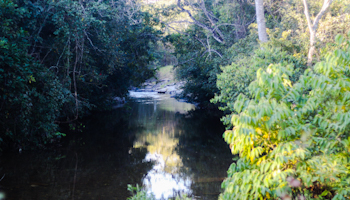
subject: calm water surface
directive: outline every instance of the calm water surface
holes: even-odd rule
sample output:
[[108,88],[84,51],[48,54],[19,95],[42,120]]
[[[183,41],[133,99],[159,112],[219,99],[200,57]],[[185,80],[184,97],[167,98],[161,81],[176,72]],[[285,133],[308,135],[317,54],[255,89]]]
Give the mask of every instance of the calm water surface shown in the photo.
[[202,110],[195,110],[193,105],[183,102],[179,102],[165,95],[158,95],[154,93],[130,93],[134,98],[134,102],[129,102],[125,108],[119,108],[109,112],[95,114],[84,121],[85,128],[78,126],[73,128],[83,131],[71,133],[61,147],[54,151],[26,152],[2,155],[0,159],[0,179],[4,173],[6,175],[0,183],[0,187],[6,194],[8,200],[79,199],[119,199],[123,200],[130,196],[127,185],[142,185],[149,193],[153,193],[157,199],[167,199],[179,195],[186,194],[194,199],[217,199],[221,189],[221,183],[232,160],[232,156],[228,147],[222,138],[223,128],[219,119]]

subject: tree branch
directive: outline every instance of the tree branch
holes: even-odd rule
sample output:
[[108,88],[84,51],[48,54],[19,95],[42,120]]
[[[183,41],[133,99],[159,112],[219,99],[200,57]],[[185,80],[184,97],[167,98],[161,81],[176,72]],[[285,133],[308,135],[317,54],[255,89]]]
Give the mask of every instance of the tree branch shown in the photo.
[[[322,6],[321,10],[316,17],[313,24],[313,29],[316,30],[317,30],[319,22],[319,21],[322,17],[323,15],[329,7],[333,1],[334,0],[324,0],[323,6]],[[307,0],[303,0],[305,1]]]
[[163,22],[166,26],[173,30],[177,32],[191,37],[191,36],[193,37],[202,44],[202,46],[207,50],[203,53],[205,54],[207,52],[214,52],[220,56],[221,59],[222,57],[222,56],[217,50],[213,49],[211,49],[209,43],[207,39],[208,46],[206,45],[205,44],[202,40],[195,36],[193,36],[191,35],[178,30],[175,28],[171,26],[166,23]]
[[195,24],[209,31],[211,31],[211,28],[201,23],[193,17],[193,16],[190,11],[185,9],[181,4],[181,0],[178,0],[177,5],[181,10],[181,12],[186,12],[190,18],[194,21]]
[[308,5],[306,0],[303,0],[304,8],[304,13],[306,17],[310,34],[310,46],[308,54],[308,58],[307,63],[308,67],[311,67],[312,65],[313,56],[316,49],[315,47],[316,41],[316,32],[318,27],[319,21],[322,17],[333,1],[334,0],[324,0],[323,6],[322,7],[320,11],[317,15],[313,23],[311,22]]
[[312,26],[313,27],[310,17],[308,5],[306,1],[307,0],[303,0],[304,6],[304,13],[306,17],[309,29],[309,30],[313,30]]

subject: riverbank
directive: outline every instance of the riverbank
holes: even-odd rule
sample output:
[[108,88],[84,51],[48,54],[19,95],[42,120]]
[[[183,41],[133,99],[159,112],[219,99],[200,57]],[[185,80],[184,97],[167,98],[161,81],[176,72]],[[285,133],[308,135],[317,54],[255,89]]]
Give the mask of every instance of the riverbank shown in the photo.
[[174,71],[173,66],[169,65],[168,66],[162,67],[159,69],[155,78],[148,79],[140,88],[133,88],[132,91],[137,92],[155,92],[159,94],[168,94],[174,97],[178,95],[182,92],[182,88],[185,82],[176,80]]

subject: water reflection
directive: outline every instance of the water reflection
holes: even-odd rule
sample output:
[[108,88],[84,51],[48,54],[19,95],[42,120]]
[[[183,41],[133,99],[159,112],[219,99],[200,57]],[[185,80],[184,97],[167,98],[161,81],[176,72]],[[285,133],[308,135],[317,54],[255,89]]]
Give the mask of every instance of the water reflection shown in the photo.
[[153,193],[157,199],[167,199],[175,196],[178,194],[192,194],[191,185],[192,185],[192,181],[191,177],[181,173],[181,169],[183,168],[182,158],[177,153],[176,149],[179,144],[179,134],[176,128],[179,122],[176,118],[176,114],[184,114],[195,108],[194,105],[183,102],[179,102],[164,95],[160,96],[154,93],[144,93],[140,99],[140,93],[137,100],[143,104],[153,104],[153,110],[148,110],[146,106],[138,107],[135,116],[138,116],[137,124],[138,123],[146,126],[144,130],[136,135],[136,139],[134,143],[134,148],[147,148],[148,152],[143,160],[145,162],[153,162],[154,164],[152,169],[148,172],[143,180],[143,184],[149,193]]
[[[179,194],[192,194],[191,186],[192,182],[190,177],[183,176],[177,173],[173,172],[167,172],[166,167],[171,170],[171,168],[176,170],[176,167],[172,166],[170,169],[167,165],[168,160],[163,158],[162,154],[153,153],[155,154],[148,153],[144,161],[153,161],[156,163],[151,170],[147,174],[142,183],[149,193],[153,193],[157,199],[167,199],[175,196]],[[178,163],[176,157],[171,163]]]
[[125,108],[103,113],[96,113],[82,122],[87,126],[82,132],[70,133],[65,144],[53,151],[10,153],[0,156],[0,176],[7,174],[0,183],[0,189],[6,192],[8,200],[63,199],[126,199],[130,194],[126,189],[128,184],[136,184],[143,185],[149,192],[153,192],[158,199],[172,197],[178,194],[183,194],[200,199],[216,199],[220,191],[220,185],[228,167],[232,161],[230,152],[222,137],[223,128],[218,118],[212,118],[210,113],[195,110],[193,105],[179,102],[164,95],[136,93],[135,102],[130,102]]
[[[130,126],[140,125],[145,127],[135,135],[134,148],[146,148],[148,152],[145,157],[144,161],[154,161],[153,168],[148,172],[143,180],[143,185],[147,188],[148,192],[153,193],[157,199],[163,199],[174,197],[179,194],[186,194],[189,196],[204,199],[216,199],[220,191],[220,184],[225,176],[227,168],[231,161],[231,156],[227,147],[221,137],[221,133],[224,131],[220,121],[210,113],[199,110],[194,110],[194,105],[168,98],[161,98],[156,94],[151,97],[147,97],[147,93],[139,96],[138,101],[143,103],[141,108],[132,108],[137,111],[134,117],[138,117],[136,121],[131,121]],[[151,106],[148,109],[144,104]],[[134,106],[139,106],[142,104],[138,104]]]

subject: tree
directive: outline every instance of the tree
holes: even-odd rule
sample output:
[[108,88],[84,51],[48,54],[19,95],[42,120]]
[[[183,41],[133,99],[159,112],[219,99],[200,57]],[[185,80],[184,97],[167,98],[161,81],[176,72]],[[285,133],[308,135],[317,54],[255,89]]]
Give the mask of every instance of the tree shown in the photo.
[[160,31],[156,31],[153,27],[158,23],[149,13],[141,11],[133,2],[120,1],[95,1],[91,0],[81,1],[68,0],[56,1],[39,0],[35,1],[22,1],[0,0],[0,67],[0,147],[24,148],[41,147],[55,140],[62,135],[59,131],[59,123],[73,123],[91,109],[107,109],[113,104],[113,97],[127,95],[128,89],[132,84],[136,85],[153,76],[155,69],[150,66],[151,61],[155,60],[153,45],[160,39]]
[[253,55],[248,55],[236,60],[230,65],[221,68],[222,72],[217,75],[217,86],[221,93],[215,95],[211,102],[216,103],[221,103],[220,110],[226,111],[229,114],[221,119],[225,123],[223,124],[229,125],[232,117],[232,112],[235,112],[234,107],[234,103],[239,95],[242,94],[246,95],[247,97],[251,97],[249,93],[248,87],[256,78],[256,73],[259,68],[266,69],[269,65],[274,64],[279,64],[282,66],[286,66],[292,64],[300,71],[291,78],[292,83],[298,79],[300,74],[302,74],[305,69],[305,62],[300,58],[294,57],[290,52],[286,51],[281,48],[275,48],[267,46],[263,49],[256,49],[253,53]]
[[333,1],[334,0],[324,0],[323,6],[322,7],[320,11],[315,18],[313,22],[311,21],[309,11],[308,5],[306,0],[303,0],[304,8],[304,13],[306,17],[310,34],[310,45],[308,55],[308,59],[307,64],[310,68],[311,67],[313,58],[313,55],[315,51],[316,37],[316,33],[319,23],[320,20],[326,11],[330,6]]
[[66,100],[62,84],[59,81],[55,74],[37,61],[27,51],[30,47],[29,41],[30,36],[24,27],[23,20],[30,24],[34,21],[28,20],[31,16],[30,11],[26,8],[20,8],[12,1],[0,1],[0,26],[2,27],[0,31],[0,131],[0,150],[10,147],[15,148],[24,148],[24,146],[41,146],[63,135],[57,131],[58,126],[54,122],[60,114],[61,109]]
[[228,169],[228,177],[222,184],[226,191],[218,199],[310,199],[314,198],[321,199],[346,199],[350,194],[350,120],[349,116],[350,106],[350,93],[349,68],[350,58],[349,54],[350,48],[350,41],[339,35],[336,38],[338,49],[323,61],[316,64],[314,70],[307,70],[293,85],[289,78],[293,75],[294,66],[271,65],[266,70],[260,69],[257,73],[257,79],[249,85],[249,90],[254,99],[249,99],[242,95],[238,96],[234,106],[235,110],[238,114],[232,116],[231,122],[235,128],[224,133],[224,139],[229,144],[233,154],[239,154],[240,158]]
[[[183,92],[181,96],[187,98],[188,100],[200,103],[205,106],[210,105],[209,101],[214,95],[214,93],[218,91],[216,85],[216,74],[220,72],[220,65],[225,65],[231,63],[232,54],[227,50],[235,43],[249,34],[248,26],[255,20],[255,10],[253,5],[246,1],[235,0],[233,1],[220,1],[202,0],[197,2],[183,1],[178,0],[174,10],[187,15],[192,21],[190,27],[186,30],[178,31],[179,33],[168,37],[175,47],[175,54],[179,61],[176,67],[178,76],[182,80],[186,81]],[[173,27],[175,22],[171,23],[169,22],[164,25],[169,28]]]
[[259,40],[263,43],[268,41],[267,33],[266,30],[266,26],[264,14],[264,9],[263,0],[255,0],[256,10],[256,17],[258,26],[258,30]]
[[[186,34],[185,32],[173,27],[172,24],[186,23],[200,27],[205,34],[205,38],[194,37],[202,46],[206,48],[206,53],[211,54],[212,52],[215,53],[222,58],[223,55],[213,47],[213,43],[210,39],[212,38],[220,44],[224,45],[227,41],[230,36],[231,36],[230,31],[225,31],[226,27],[230,27],[230,29],[236,29],[236,33],[242,29],[245,33],[248,26],[251,22],[247,22],[250,16],[241,15],[242,13],[246,14],[244,7],[249,7],[245,1],[240,2],[238,1],[231,4],[233,5],[215,5],[215,3],[208,1],[201,0],[195,3],[185,0],[182,2],[181,0],[177,0],[177,7],[180,13],[187,13],[189,20],[173,21],[174,22],[165,23],[166,26],[182,34]],[[225,14],[220,12],[220,7],[229,7],[234,8],[238,4],[239,4],[241,11],[236,12],[231,15],[235,16],[229,19],[223,20],[220,15]],[[191,9],[186,9],[185,5],[186,6]]]

